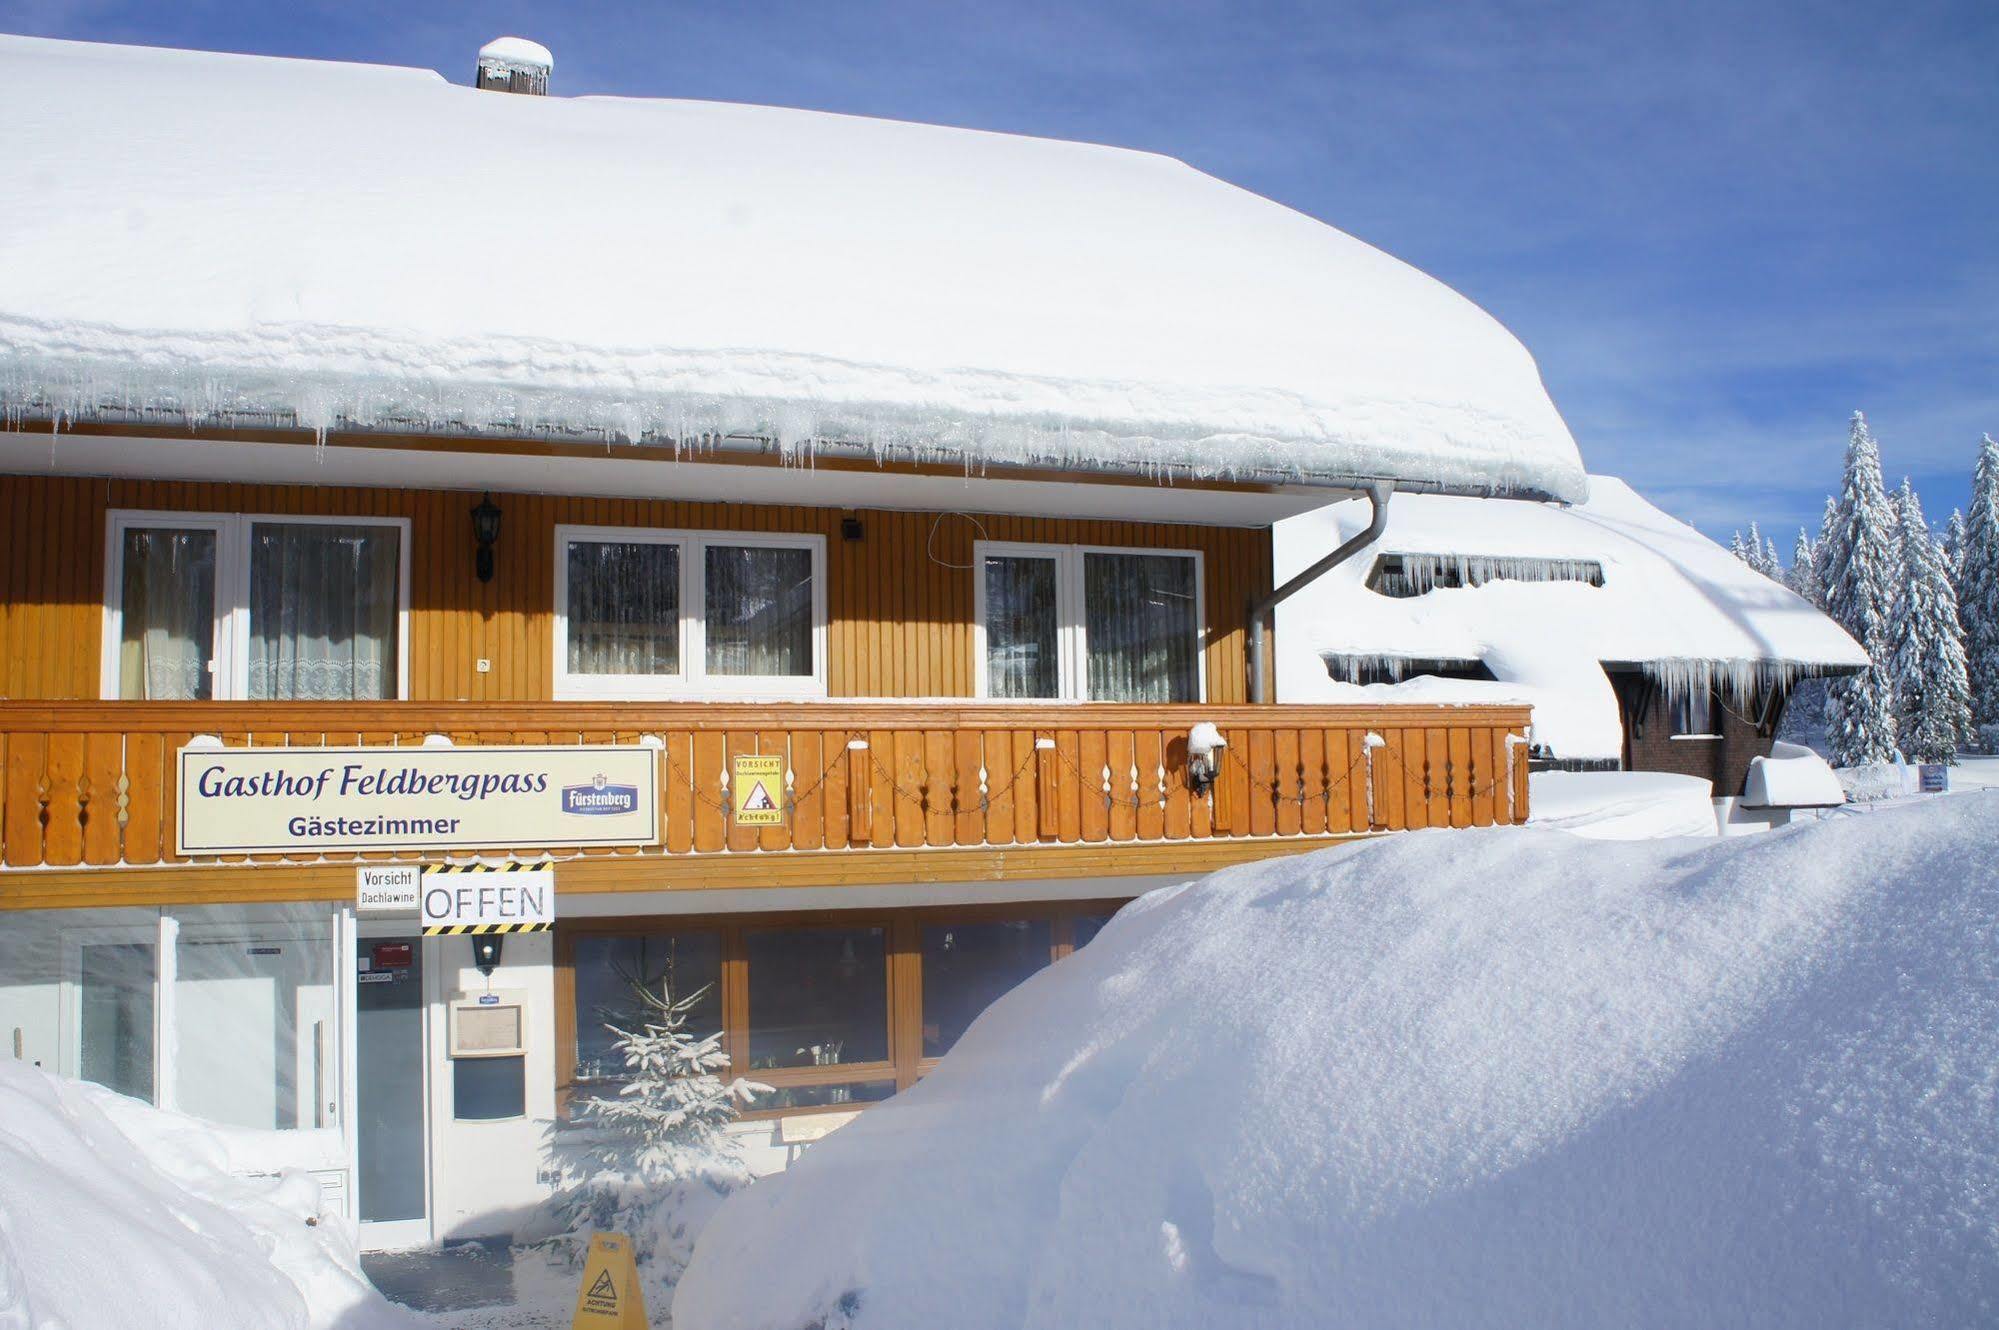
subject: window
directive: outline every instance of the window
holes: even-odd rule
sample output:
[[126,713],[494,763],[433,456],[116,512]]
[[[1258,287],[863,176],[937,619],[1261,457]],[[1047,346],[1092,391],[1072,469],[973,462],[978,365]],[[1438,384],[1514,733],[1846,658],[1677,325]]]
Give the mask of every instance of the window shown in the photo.
[[933,924],[923,928],[922,946],[923,1056],[934,1057],[944,1055],[985,1008],[1051,961],[1052,925],[1045,919]]
[[702,1039],[723,1029],[721,992],[722,942],[718,931],[626,935],[587,935],[576,939],[573,956],[576,1027],[572,1083],[580,1094],[614,1094],[630,1075],[615,1047],[617,1037],[608,1026],[637,1031],[651,1016],[651,1008],[639,994],[668,995],[676,1001],[699,995],[689,1010],[686,1033]]
[[1714,722],[1713,696],[1710,690],[1696,688],[1671,698],[1671,736],[1675,738],[1706,738],[1719,737]]
[[557,526],[556,691],[558,697],[655,697],[676,695],[823,696],[825,692],[824,541],[818,537]]
[[103,692],[108,698],[152,700],[252,699],[336,701],[397,698],[404,692],[407,588],[407,523],[401,519],[330,519],[116,511],[109,515]]
[[975,547],[978,669],[981,695],[996,698],[1059,698],[1104,701],[1192,702],[1201,697],[1202,564],[1199,552],[1167,552],[978,542]]
[[562,1010],[556,1053],[566,1105],[582,1097],[615,1092],[623,1076],[606,1023],[630,1026],[633,983],[685,992],[708,985],[688,1028],[698,1038],[719,1031],[731,1074],[769,1085],[745,1110],[751,1117],[856,1106],[886,1098],[920,1078],[996,999],[1092,938],[1121,901],[1070,902],[566,922],[557,929],[557,989]]
[[1605,585],[1602,563],[1591,559],[1421,553],[1381,554],[1371,569],[1365,585],[1377,593],[1394,598],[1410,598],[1427,594],[1430,590],[1480,586],[1492,581],[1571,582],[1598,587]]

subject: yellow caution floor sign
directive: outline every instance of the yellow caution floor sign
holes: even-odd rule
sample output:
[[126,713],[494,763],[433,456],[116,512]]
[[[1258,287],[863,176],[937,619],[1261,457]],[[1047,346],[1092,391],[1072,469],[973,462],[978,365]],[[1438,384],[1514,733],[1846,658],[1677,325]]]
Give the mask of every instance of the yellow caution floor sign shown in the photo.
[[593,1237],[586,1260],[572,1323],[572,1330],[646,1330],[648,1323],[641,1293],[630,1238],[618,1233],[598,1233]]

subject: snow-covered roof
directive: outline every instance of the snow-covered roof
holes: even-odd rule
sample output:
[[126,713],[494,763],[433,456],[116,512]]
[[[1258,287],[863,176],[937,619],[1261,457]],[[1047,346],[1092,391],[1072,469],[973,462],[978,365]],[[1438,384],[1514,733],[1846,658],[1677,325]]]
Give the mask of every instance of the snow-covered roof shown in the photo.
[[1495,320],[1438,281],[1327,225],[1162,156],[1101,146],[750,105],[596,97],[508,97],[456,85],[423,70],[0,37],[0,79],[9,181],[0,217],[0,407],[20,419],[53,412],[411,431],[554,433],[659,441],[730,435],[1000,464],[1328,481],[1378,476],[1469,493],[1508,491],[1581,498],[1585,480],[1574,444],[1524,347]]
[[[1763,681],[1862,667],[1866,654],[1832,619],[1685,524],[1663,513],[1615,477],[1590,476],[1588,502],[1574,506],[1405,494],[1393,498],[1382,539],[1278,607],[1277,640],[1280,700],[1524,700],[1535,705],[1535,739],[1563,758],[1614,759],[1623,741],[1617,701],[1601,663],[1635,665],[1673,690],[1719,685],[1741,696]],[[1367,525],[1366,504],[1349,500],[1276,524],[1273,555],[1280,582]],[[1382,555],[1435,555],[1445,565],[1476,558],[1501,578],[1396,598],[1369,589],[1368,578]],[[1499,682],[1430,678],[1364,686],[1334,682],[1327,661],[1397,659],[1482,661]],[[1602,586],[1583,580],[1526,581],[1505,577],[1510,564],[1531,577],[1600,565]]]

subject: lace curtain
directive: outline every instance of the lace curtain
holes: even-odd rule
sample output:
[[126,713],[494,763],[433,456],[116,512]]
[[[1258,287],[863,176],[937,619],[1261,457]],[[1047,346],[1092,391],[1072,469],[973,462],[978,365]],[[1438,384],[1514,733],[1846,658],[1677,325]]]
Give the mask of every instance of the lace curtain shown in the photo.
[[127,528],[123,540],[119,697],[132,700],[206,700],[212,697],[214,678],[211,668],[215,634],[217,533],[203,529]]
[[393,699],[396,695],[399,528],[380,526],[257,522],[251,525],[247,697],[254,700],[336,700]]
[[1198,701],[1198,634],[1193,559],[1178,556],[1088,553],[1084,557],[1084,579],[1087,697],[1099,701],[1188,702]]
[[1058,562],[1050,557],[988,556],[984,564],[988,694],[994,698],[1055,698],[1060,694],[1058,583]]
[[608,675],[679,675],[682,670],[680,657],[680,548],[673,544],[643,542],[623,543],[574,541],[569,544],[567,558],[567,668],[571,674]]
[[705,551],[705,668],[710,676],[809,676],[813,673],[812,652],[813,603],[811,551],[801,548],[711,545]]

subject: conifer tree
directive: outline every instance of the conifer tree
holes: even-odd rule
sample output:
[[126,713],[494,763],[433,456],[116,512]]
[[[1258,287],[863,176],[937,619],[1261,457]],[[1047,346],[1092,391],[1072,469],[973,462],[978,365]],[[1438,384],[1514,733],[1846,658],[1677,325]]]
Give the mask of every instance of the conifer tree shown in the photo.
[[1751,562],[1748,546],[1741,530],[1737,529],[1732,534],[1729,550],[1732,555],[1746,564]]
[[1959,596],[1971,693],[1972,721],[1978,745],[1987,752],[1999,752],[1999,444],[1990,435],[1984,436],[1975,470],[1971,503],[1966,513],[1959,557]]
[[1897,733],[1902,750],[1911,761],[1954,762],[1956,749],[1970,727],[1969,690],[1957,606],[1942,551],[1925,522],[1917,495],[1906,477],[1895,499],[1901,560],[1890,630],[1891,672],[1895,684]]
[[1942,540],[1942,548],[1947,570],[1952,577],[1954,591],[1962,571],[1962,557],[1965,529],[1965,519],[1962,509],[1954,509],[1945,527],[1945,533]]
[[1871,664],[1855,674],[1833,680],[1827,689],[1826,734],[1835,764],[1849,766],[1889,760],[1894,753],[1895,735],[1888,632],[1894,601],[1895,550],[1894,517],[1881,480],[1879,449],[1861,413],[1854,413],[1840,491],[1830,519],[1821,559],[1827,610],[1867,652]]
[[748,1170],[726,1126],[753,1096],[770,1088],[739,1078],[725,1081],[718,1073],[730,1065],[718,1032],[698,1039],[686,1030],[690,1014],[707,988],[677,998],[634,981],[632,988],[641,1017],[638,1030],[626,1030],[606,1021],[630,1075],[616,1095],[580,1099],[573,1115],[551,1131],[551,1152],[563,1185],[519,1235],[522,1242],[539,1246],[566,1265],[581,1265],[594,1232],[615,1231],[630,1235],[643,1278],[657,1287],[671,1286],[685,1266],[701,1224],[724,1195],[750,1182]]
[[1793,559],[1786,581],[1793,591],[1816,608],[1824,610],[1824,590],[1818,575],[1818,546],[1801,526],[1794,548]]

